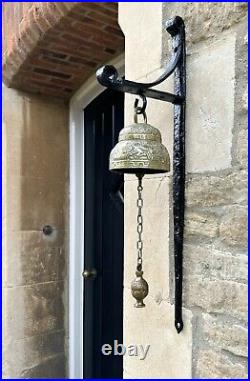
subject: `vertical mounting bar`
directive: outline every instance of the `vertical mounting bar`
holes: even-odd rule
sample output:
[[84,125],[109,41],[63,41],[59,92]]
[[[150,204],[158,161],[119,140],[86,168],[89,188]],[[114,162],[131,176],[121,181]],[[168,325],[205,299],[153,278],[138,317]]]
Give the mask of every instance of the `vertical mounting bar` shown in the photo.
[[[182,291],[183,269],[183,245],[184,223],[185,195],[185,101],[181,104],[174,104],[174,139],[173,162],[173,205],[174,227],[174,252],[175,274],[175,326],[178,333],[182,331],[183,327],[182,312]],[[186,70],[185,65],[186,61],[185,40],[185,29],[183,21],[180,17],[179,19],[178,28],[168,27],[168,23],[166,24],[167,30],[173,37],[173,50],[178,43],[180,43],[179,39],[181,39],[182,47],[182,54],[174,73],[174,93],[185,98],[186,94]]]

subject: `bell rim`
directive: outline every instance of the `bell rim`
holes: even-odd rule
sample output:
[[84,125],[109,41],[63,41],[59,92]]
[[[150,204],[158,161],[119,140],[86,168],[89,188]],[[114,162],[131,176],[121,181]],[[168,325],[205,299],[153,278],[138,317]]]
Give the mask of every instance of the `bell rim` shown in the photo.
[[110,171],[124,173],[133,173],[131,174],[140,173],[146,173],[150,174],[157,173],[165,173],[170,172],[170,161],[166,161],[162,162],[156,161],[151,160],[149,164],[148,165],[140,160],[133,160],[133,165],[129,165],[131,164],[126,160],[117,160],[117,161],[110,163],[109,168]]

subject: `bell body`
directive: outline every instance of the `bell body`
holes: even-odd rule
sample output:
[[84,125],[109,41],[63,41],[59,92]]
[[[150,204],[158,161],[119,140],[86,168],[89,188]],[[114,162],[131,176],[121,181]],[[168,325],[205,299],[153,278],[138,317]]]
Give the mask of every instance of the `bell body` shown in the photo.
[[131,285],[131,289],[132,295],[136,300],[135,306],[136,308],[140,308],[145,307],[143,300],[148,294],[148,284],[142,275],[143,275],[143,271],[136,271],[136,278],[132,281]]
[[128,173],[143,174],[169,172],[170,168],[170,160],[168,152],[165,146],[162,144],[160,131],[156,128],[146,123],[135,123],[126,127],[120,131],[119,137],[119,141],[110,153],[110,170],[122,173]]

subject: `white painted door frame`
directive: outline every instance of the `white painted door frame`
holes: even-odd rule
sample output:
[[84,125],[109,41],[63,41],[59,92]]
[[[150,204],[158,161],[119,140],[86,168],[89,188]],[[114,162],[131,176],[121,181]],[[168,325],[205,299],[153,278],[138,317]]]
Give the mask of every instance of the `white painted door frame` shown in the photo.
[[[69,298],[69,361],[68,366],[70,379],[83,379],[83,373],[83,283],[82,272],[84,268],[84,110],[90,102],[96,98],[105,89],[98,84],[94,74],[77,92],[71,99],[70,104],[70,168],[70,193],[69,216]],[[114,65],[122,75],[124,72],[124,55],[121,55],[108,64]]]

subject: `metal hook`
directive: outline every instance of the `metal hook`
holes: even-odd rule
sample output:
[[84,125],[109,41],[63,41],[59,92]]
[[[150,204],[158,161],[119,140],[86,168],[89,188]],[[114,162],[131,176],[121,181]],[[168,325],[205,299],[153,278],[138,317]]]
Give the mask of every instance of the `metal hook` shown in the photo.
[[135,99],[134,106],[134,122],[137,123],[138,123],[138,115],[143,115],[144,120],[144,124],[145,122],[147,125],[147,116],[145,111],[146,109],[147,104],[147,100],[145,96],[146,95],[138,95],[141,97],[142,101],[143,102],[142,107],[138,107],[139,99],[137,98]]
[[147,106],[147,101],[146,96],[142,94],[143,95],[139,94],[140,97],[142,101],[143,102],[142,107],[138,107],[139,99],[137,98],[135,99],[134,106],[135,112],[137,115],[140,114],[144,114]]
[[[137,123],[138,123],[138,113],[137,115],[136,110],[135,108],[134,118],[134,122]],[[145,111],[141,114],[143,115],[144,123],[147,124],[147,116]]]

